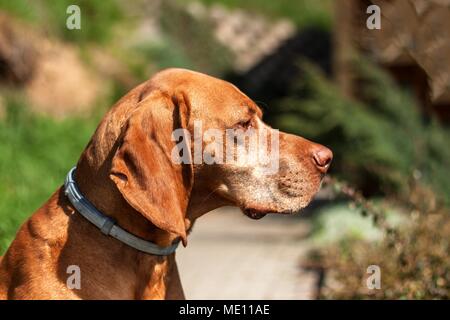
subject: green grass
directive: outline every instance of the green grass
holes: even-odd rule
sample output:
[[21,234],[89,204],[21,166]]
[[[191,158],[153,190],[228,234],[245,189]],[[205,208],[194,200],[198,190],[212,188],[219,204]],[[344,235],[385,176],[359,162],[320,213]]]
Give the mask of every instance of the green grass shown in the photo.
[[[47,32],[63,39],[81,44],[88,42],[103,43],[107,42],[111,37],[115,26],[122,21],[124,16],[120,4],[117,0],[110,0],[106,1],[100,0],[0,0],[0,10],[4,11],[17,18],[37,26]],[[66,11],[70,5],[77,5],[80,7],[81,25],[81,30],[69,30],[66,26],[66,22],[69,15]]]
[[87,118],[73,118],[59,121],[43,116],[34,115],[28,112],[21,103],[13,102],[8,105],[5,118],[0,120],[0,255],[3,254],[16,232],[21,223],[43,204],[58,187],[62,185],[66,173],[77,162],[78,158],[96,127],[99,119],[98,115]]

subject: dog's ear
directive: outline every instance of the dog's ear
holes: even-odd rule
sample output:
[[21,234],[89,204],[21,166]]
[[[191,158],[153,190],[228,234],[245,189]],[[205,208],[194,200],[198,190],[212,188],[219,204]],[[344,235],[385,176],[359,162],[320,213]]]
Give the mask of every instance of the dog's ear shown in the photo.
[[193,173],[192,164],[178,164],[171,159],[172,149],[176,146],[172,138],[173,130],[187,127],[190,113],[189,104],[183,96],[178,97],[168,97],[155,92],[141,101],[127,121],[122,130],[119,146],[113,158],[110,176],[129,205],[139,212],[157,227],[168,232],[174,233],[181,237],[184,245],[186,245],[185,213],[193,183]]

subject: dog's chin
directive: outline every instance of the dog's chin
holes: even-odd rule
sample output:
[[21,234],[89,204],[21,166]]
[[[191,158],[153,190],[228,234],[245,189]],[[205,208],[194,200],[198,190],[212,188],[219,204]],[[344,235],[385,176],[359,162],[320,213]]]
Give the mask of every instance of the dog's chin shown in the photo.
[[282,194],[278,197],[278,201],[275,203],[270,202],[266,203],[260,203],[256,201],[239,205],[242,212],[248,217],[255,220],[258,220],[264,217],[268,214],[283,215],[290,215],[295,214],[300,212],[310,204],[316,192],[309,192],[298,195],[294,197]]

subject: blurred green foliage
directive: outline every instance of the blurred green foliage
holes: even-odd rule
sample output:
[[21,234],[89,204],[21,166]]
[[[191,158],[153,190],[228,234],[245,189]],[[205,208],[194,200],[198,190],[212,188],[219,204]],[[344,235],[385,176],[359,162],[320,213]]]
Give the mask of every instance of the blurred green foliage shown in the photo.
[[[6,0],[0,0],[0,9],[10,13],[24,20],[36,25],[50,33],[69,41],[73,41],[79,44],[96,41],[95,42],[104,43],[110,39],[114,28],[118,22],[122,21],[124,16],[117,0],[110,0],[106,1],[100,0]],[[66,11],[70,5],[78,5],[81,10],[81,30],[69,30],[66,26],[66,21],[69,15]]]
[[149,75],[146,69],[141,66],[149,61],[156,64],[158,69],[162,69],[172,67],[180,67],[194,69],[194,64],[184,51],[181,45],[169,37],[165,37],[162,42],[156,43],[142,43],[135,47],[138,58],[133,62],[133,73],[140,79],[145,79],[149,77]]
[[161,24],[166,33],[169,40],[174,46],[167,49],[172,51],[171,56],[178,49],[183,52],[188,60],[188,66],[192,66],[195,69],[213,75],[219,76],[227,72],[231,66],[231,55],[227,48],[220,44],[214,37],[211,31],[212,27],[209,22],[195,19],[183,9],[169,1],[162,5]]
[[0,163],[0,255],[4,252],[17,231],[18,226],[47,200],[56,189],[56,187],[62,185],[66,174],[71,167],[75,165],[81,153],[93,132],[100,118],[100,114],[85,118],[72,118],[60,121],[30,113],[19,98],[9,100],[4,118],[0,120],[0,140],[1,144]]
[[[312,235],[311,239],[315,245],[321,246],[334,244],[344,238],[351,238],[359,240],[375,241],[381,241],[383,238],[383,230],[377,225],[373,223],[373,216],[365,215],[360,214],[360,208],[356,207],[353,203],[345,201],[340,201],[321,207],[316,210],[311,218],[312,226]],[[387,224],[391,227],[395,227],[409,223],[405,216],[398,208],[388,207],[389,210],[382,212],[386,215]],[[384,205],[382,202],[383,199],[379,199],[379,206]]]

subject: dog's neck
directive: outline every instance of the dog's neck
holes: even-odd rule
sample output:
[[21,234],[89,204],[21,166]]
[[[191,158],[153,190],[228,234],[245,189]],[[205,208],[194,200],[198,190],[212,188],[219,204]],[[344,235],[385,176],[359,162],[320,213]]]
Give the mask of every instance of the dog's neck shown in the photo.
[[[66,267],[75,261],[82,271],[89,269],[103,271],[98,273],[90,273],[84,276],[84,281],[80,291],[75,291],[78,296],[85,299],[172,299],[183,298],[181,286],[175,261],[175,254],[164,256],[149,255],[122,244],[112,238],[108,239],[88,221],[81,215],[77,213],[61,189],[50,201],[50,206],[58,205],[70,218],[67,233],[62,236],[65,241],[65,245],[62,249],[61,255],[57,262],[61,265],[57,268],[64,271],[62,278],[66,279]],[[156,232],[143,232],[142,237],[146,235],[152,240],[156,239]],[[130,225],[131,229],[138,233],[136,226]],[[78,258],[81,251],[83,259]],[[45,214],[50,211],[46,210]]]
[[81,159],[77,166],[75,177],[76,182],[81,192],[99,211],[115,220],[119,226],[131,233],[143,239],[153,242],[162,247],[168,246],[176,239],[176,235],[160,229],[156,227],[128,204],[109,177],[109,171],[103,169],[104,165],[98,169],[93,168]]

